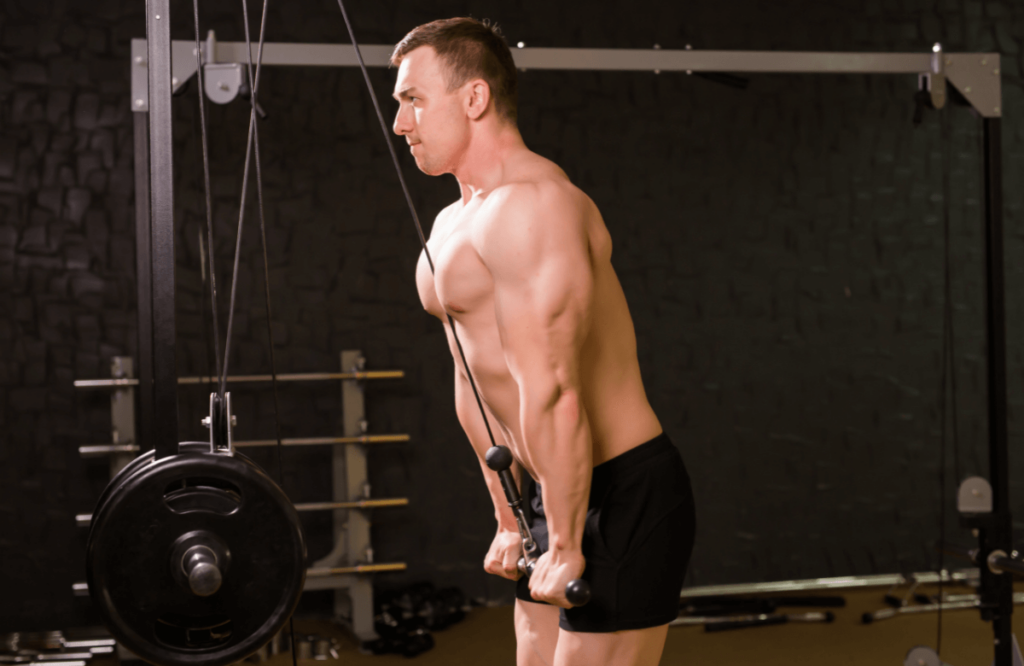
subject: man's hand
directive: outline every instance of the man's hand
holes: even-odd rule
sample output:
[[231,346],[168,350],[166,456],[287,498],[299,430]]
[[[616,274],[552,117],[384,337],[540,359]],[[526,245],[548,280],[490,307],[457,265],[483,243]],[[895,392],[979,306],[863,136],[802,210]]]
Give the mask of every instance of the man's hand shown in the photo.
[[563,608],[572,608],[565,595],[566,586],[572,580],[580,578],[585,568],[585,559],[580,550],[559,550],[545,552],[538,559],[529,583],[530,594],[535,600],[547,602]]
[[522,554],[522,538],[518,532],[499,529],[496,534],[484,561],[484,569],[489,573],[513,580],[517,580],[520,574],[517,567],[517,563]]

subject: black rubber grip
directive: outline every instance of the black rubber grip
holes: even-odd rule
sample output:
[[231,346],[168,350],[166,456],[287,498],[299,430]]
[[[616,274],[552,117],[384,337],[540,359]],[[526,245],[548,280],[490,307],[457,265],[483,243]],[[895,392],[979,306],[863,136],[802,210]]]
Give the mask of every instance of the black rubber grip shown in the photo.
[[584,606],[591,600],[591,590],[588,582],[582,579],[576,579],[569,582],[566,587],[565,594],[568,601],[574,606]]
[[513,460],[513,456],[507,447],[499,445],[495,445],[490,448],[485,455],[485,460],[488,467],[494,471],[500,472],[510,468]]

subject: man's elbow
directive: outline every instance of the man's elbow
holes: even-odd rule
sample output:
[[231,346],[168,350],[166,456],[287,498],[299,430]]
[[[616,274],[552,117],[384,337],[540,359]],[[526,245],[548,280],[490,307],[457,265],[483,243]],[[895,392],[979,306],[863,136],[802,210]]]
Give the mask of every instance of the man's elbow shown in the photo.
[[577,387],[567,382],[554,381],[544,386],[535,386],[531,394],[525,397],[526,413],[543,414],[551,414],[574,423],[579,420],[582,412],[581,405],[580,391]]
[[582,413],[581,401],[578,389],[566,387],[559,388],[557,397],[553,407],[553,411],[556,417],[566,422],[574,424],[580,422]]

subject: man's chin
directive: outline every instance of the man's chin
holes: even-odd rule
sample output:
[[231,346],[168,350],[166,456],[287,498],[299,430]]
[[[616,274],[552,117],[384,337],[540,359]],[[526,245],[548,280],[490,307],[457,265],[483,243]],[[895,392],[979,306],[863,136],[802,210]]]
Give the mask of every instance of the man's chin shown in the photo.
[[420,171],[427,175],[432,176],[436,176],[441,175],[443,171],[430,164],[417,159],[416,164]]

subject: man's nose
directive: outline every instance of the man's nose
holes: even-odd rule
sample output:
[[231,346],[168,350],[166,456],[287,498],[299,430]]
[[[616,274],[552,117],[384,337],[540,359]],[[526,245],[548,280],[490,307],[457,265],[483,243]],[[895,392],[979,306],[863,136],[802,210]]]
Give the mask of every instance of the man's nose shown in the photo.
[[393,126],[394,133],[401,135],[408,133],[409,129],[407,120],[405,116],[404,110],[401,106],[396,114]]

